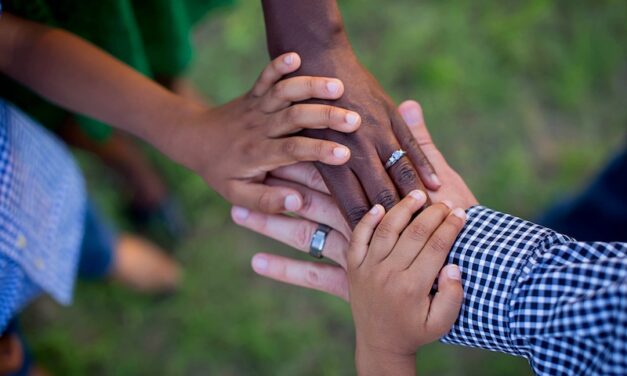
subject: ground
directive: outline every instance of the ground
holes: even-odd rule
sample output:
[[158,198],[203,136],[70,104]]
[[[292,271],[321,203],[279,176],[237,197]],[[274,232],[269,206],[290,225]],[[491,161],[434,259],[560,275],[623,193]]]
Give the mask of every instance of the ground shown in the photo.
[[[627,1],[489,1],[341,0],[341,5],[351,39],[360,58],[398,102],[410,98],[421,101],[434,139],[453,167],[461,173],[482,204],[532,220],[550,203],[572,194],[582,187],[625,140],[627,84]],[[132,294],[115,285],[81,281],[72,308],[62,308],[45,299],[29,310],[24,317],[25,330],[39,361],[59,375],[353,375],[353,331],[349,307],[342,300],[258,278],[249,267],[250,255],[259,250],[293,254],[287,248],[234,226],[228,218],[228,205],[195,176],[151,151],[151,157],[168,179],[187,212],[192,232],[174,252],[186,269],[184,286],[178,295],[156,300]],[[242,1],[207,18],[194,35],[199,50],[187,76],[215,103],[223,103],[247,90],[267,61],[259,1]],[[417,363],[422,375],[530,375],[530,369],[523,359],[435,343],[420,350]],[[97,202],[109,213],[119,219],[121,195],[116,191],[117,182],[99,163],[87,155],[78,154]]]

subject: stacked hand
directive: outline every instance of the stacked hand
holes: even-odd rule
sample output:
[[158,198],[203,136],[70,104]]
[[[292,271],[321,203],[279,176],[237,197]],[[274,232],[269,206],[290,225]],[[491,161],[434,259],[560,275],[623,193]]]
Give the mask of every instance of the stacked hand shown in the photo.
[[[256,272],[264,276],[290,284],[323,291],[349,300],[346,256],[351,236],[351,229],[345,221],[320,176],[312,164],[300,164],[274,170],[266,182],[271,185],[288,186],[298,190],[304,198],[304,206],[295,213],[300,217],[280,215],[268,215],[238,207],[233,207],[232,214],[235,223],[284,243],[304,252],[308,252],[311,238],[319,223],[324,223],[332,228],[324,248],[324,256],[339,264],[335,265],[296,260],[275,255],[261,253],[254,256],[253,267]],[[427,192],[433,202],[447,201],[452,206],[465,209],[478,204],[477,200],[457,173],[451,168],[433,143],[425,125],[421,109],[417,102],[407,101],[398,108],[416,141],[420,146],[438,173],[443,186],[436,192]]]
[[[384,208],[376,204],[355,228],[348,253],[348,270],[351,306],[356,329],[356,361],[359,375],[409,375],[415,373],[415,355],[418,347],[435,340],[447,333],[457,318],[462,302],[461,276],[458,267],[450,264],[440,271],[457,236],[464,224],[466,215],[462,208],[452,209],[445,204],[439,203],[429,207],[413,220],[413,215],[426,203],[426,196],[421,190],[412,192],[384,216]],[[435,278],[438,277],[438,292],[433,296],[429,295]]]
[[263,183],[268,171],[303,161],[316,161],[323,164],[340,165],[348,161],[351,154],[349,149],[337,142],[308,138],[294,134],[304,129],[330,129],[339,134],[354,132],[360,125],[361,119],[357,113],[326,104],[292,104],[312,98],[327,99],[339,99],[343,93],[343,83],[337,79],[305,76],[294,77],[279,81],[285,75],[297,70],[302,62],[296,53],[287,53],[275,59],[264,71],[250,92],[220,107],[190,111],[192,115],[181,118],[177,127],[171,131],[167,143],[161,147],[169,156],[194,170],[231,203],[268,213],[299,210],[303,201],[299,191],[289,187],[269,186]]
[[[326,129],[322,130],[304,130],[303,135],[334,141],[350,147],[352,154],[351,158],[344,166],[337,166],[316,165],[350,226],[354,227],[373,204],[380,204],[389,209],[412,190],[426,188],[436,190],[441,186],[440,180],[421,147],[411,134],[393,102],[376,80],[357,60],[349,45],[339,44],[342,46],[324,54],[310,58],[305,62],[299,73],[304,74],[316,73],[339,78],[344,82],[346,88],[343,96],[336,101],[323,103],[332,103],[359,113],[362,118],[362,125],[359,130],[350,135],[343,134]],[[407,154],[386,170],[386,163],[394,152],[403,149]]]

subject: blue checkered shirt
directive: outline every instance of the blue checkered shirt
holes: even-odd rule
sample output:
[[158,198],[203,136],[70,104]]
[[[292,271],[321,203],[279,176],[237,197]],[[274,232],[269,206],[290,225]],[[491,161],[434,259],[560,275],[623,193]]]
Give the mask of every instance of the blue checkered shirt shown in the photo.
[[0,99],[0,334],[4,329],[7,323],[30,300],[41,293],[47,293],[64,305],[71,302],[82,236],[86,195],[81,174],[67,149],[52,135],[15,108]]
[[452,329],[441,341],[448,343],[476,347],[526,357],[536,375],[627,375],[627,243],[580,242],[530,222],[476,205],[468,211],[468,221],[450,253],[449,262],[460,266],[465,296],[460,316]]

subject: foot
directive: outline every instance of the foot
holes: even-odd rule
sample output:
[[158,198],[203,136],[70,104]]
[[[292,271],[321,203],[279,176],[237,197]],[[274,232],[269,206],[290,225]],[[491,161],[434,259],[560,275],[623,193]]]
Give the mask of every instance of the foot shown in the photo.
[[115,252],[114,266],[112,274],[113,279],[128,287],[143,293],[163,294],[172,293],[178,288],[180,281],[180,267],[173,259],[166,255],[164,251],[156,245],[145,239],[133,235],[123,234],[119,237]]

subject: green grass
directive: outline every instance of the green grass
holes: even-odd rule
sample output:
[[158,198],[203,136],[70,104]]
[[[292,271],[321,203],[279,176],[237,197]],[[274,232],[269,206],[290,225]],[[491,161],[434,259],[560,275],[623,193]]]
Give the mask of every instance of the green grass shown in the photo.
[[[483,204],[530,219],[555,200],[578,190],[624,140],[626,119],[627,69],[627,3],[623,1],[486,1],[340,0],[352,42],[361,59],[397,101],[412,97],[422,102],[434,139]],[[181,294],[157,301],[130,293],[118,286],[80,282],[73,307],[62,308],[49,301],[40,302],[25,315],[26,331],[38,360],[60,375],[353,375],[353,330],[348,306],[338,299],[264,280],[250,272],[249,260],[253,252],[261,250],[292,254],[284,247],[233,226],[228,218],[228,205],[208,189],[201,180],[153,153],[154,159],[182,201],[192,224],[192,233],[175,252],[187,271]],[[198,52],[188,75],[214,103],[223,103],[248,89],[267,60],[259,1],[241,1],[238,7],[220,12],[205,22],[197,33]],[[425,375],[529,375],[530,369],[523,360],[493,353],[436,344],[420,349],[417,368]],[[84,158],[90,186],[107,211],[119,217],[120,198],[115,183],[94,160]]]

